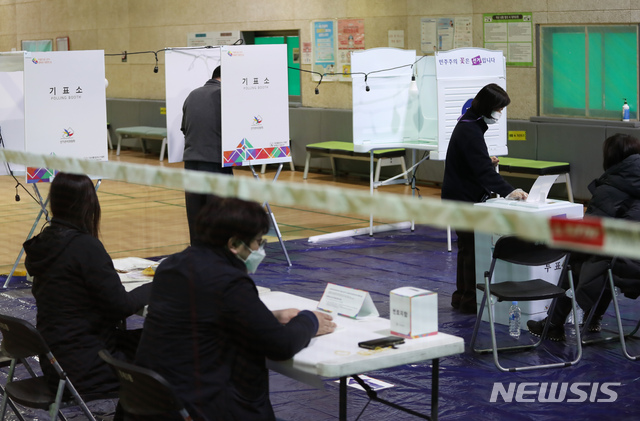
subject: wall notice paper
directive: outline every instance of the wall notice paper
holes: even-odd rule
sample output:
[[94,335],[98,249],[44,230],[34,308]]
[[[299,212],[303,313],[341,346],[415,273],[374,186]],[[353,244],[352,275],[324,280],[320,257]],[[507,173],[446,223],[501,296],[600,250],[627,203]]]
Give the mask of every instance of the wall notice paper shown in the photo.
[[[327,21],[316,21],[312,22],[313,49],[313,71],[324,75],[326,74],[330,75],[336,72],[336,53],[335,30],[335,23],[332,19]],[[314,73],[311,78],[315,81],[319,81],[321,77]],[[322,81],[328,81],[335,80],[334,78],[325,76]]]
[[505,57],[507,66],[533,67],[533,34],[532,13],[493,14],[483,14],[484,29],[484,47],[488,49],[497,50],[502,50]]
[[340,19],[338,22],[338,55],[337,72],[342,73],[338,80],[347,81],[351,81],[351,52],[358,50],[364,50],[365,46],[364,19]]
[[328,283],[324,293],[318,305],[318,309],[329,312],[352,318],[358,318],[372,316],[378,316],[379,314],[371,298],[370,294],[366,291],[351,288]]
[[310,42],[302,42],[302,64],[308,65],[312,64],[312,43]]
[[442,17],[440,18],[421,18],[421,51],[426,54],[430,54],[439,51],[444,51],[459,48],[472,47],[472,17]]
[[[74,157],[89,160],[104,161],[108,160],[107,144],[104,51],[72,51],[24,53],[25,148],[26,152]],[[27,168],[27,183],[47,182],[52,179],[53,171],[45,168]]]
[[221,58],[223,73],[222,94],[222,151],[224,167],[291,162],[289,130],[288,78],[287,59],[287,45],[246,45],[222,47]]
[[404,30],[389,30],[388,33],[388,46],[391,48],[404,48]]

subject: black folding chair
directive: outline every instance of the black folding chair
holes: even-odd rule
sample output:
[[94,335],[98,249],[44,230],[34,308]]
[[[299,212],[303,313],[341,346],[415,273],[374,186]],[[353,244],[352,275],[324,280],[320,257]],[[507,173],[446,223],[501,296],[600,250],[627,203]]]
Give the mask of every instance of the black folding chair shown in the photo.
[[[616,339],[620,340],[623,355],[629,360],[636,361],[640,358],[640,355],[632,355],[628,352],[626,339],[639,337],[634,336],[640,328],[640,318],[635,327],[630,332],[625,333],[622,323],[622,317],[618,297],[616,293],[616,287],[620,286],[623,293],[636,297],[640,294],[640,279],[629,280],[614,274],[614,269],[618,258],[614,258],[608,263],[605,275],[606,279],[598,298],[591,308],[596,309],[608,289],[610,293],[614,306],[614,310],[616,319],[617,335],[611,336],[606,336],[595,339],[583,340],[583,345],[593,344]],[[595,311],[590,311],[583,325],[583,336],[586,332],[594,316]],[[631,289],[629,285],[635,285]]]
[[[2,347],[11,361],[0,412],[0,420],[4,420],[7,406],[9,399],[21,405],[32,408],[48,410],[52,420],[56,420],[60,416],[64,419],[59,410],[63,406],[79,406],[90,421],[96,420],[86,405],[85,401],[104,399],[113,399],[117,397],[117,393],[96,394],[88,394],[81,397],[35,327],[27,321],[7,315],[0,315],[0,330],[3,336]],[[60,378],[56,392],[51,391],[44,377],[31,373],[33,377],[14,381],[15,368],[18,361],[35,356],[46,356]],[[71,395],[71,400],[62,397],[66,389]]]
[[[12,359],[6,356],[3,350],[0,350],[0,368],[10,367]],[[19,421],[25,421],[24,418],[15,406],[15,405],[11,399],[8,399],[8,404],[12,409]],[[5,393],[4,387],[0,386],[0,392],[4,397]]]
[[[566,367],[576,364],[580,360],[582,353],[582,349],[579,329],[576,316],[576,306],[572,273],[568,265],[569,252],[550,248],[545,245],[523,240],[512,236],[506,236],[500,238],[495,245],[490,270],[484,273],[484,283],[477,284],[477,288],[484,292],[471,340],[471,347],[475,352],[482,353],[492,352],[495,365],[500,370],[506,372],[522,371],[543,368]],[[550,311],[551,315],[555,306],[555,298],[566,295],[571,296],[577,339],[577,357],[573,360],[554,363],[505,368],[500,364],[498,356],[499,351],[518,351],[534,349],[540,345],[545,337],[550,325],[550,318],[548,318],[539,341],[533,344],[498,347],[496,338],[495,319],[494,311],[491,305],[487,306],[489,317],[492,347],[484,349],[476,349],[475,344],[482,316],[488,297],[495,296],[498,301],[533,301],[553,299]],[[566,291],[560,287],[542,279],[533,279],[519,282],[509,281],[493,283],[497,261],[503,261],[508,263],[532,267],[554,263],[563,260],[559,283],[567,274],[570,284],[570,291]]]
[[161,376],[152,370],[144,368],[116,359],[106,350],[101,350],[98,355],[114,369],[120,383],[119,402],[126,412],[133,415],[150,416],[178,412],[184,421],[192,421],[191,417],[169,383]]

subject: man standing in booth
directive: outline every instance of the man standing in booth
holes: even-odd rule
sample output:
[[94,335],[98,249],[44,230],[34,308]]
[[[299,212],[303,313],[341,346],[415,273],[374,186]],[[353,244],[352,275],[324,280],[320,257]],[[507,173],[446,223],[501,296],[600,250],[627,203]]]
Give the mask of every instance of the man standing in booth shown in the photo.
[[[211,79],[202,86],[192,91],[184,101],[181,129],[185,137],[185,148],[183,157],[185,169],[233,175],[231,167],[222,168],[222,155],[221,132],[222,127],[221,114],[221,67],[219,66],[214,69]],[[211,195],[194,193],[185,191],[185,200],[190,238],[192,244],[195,237],[195,221],[198,213],[208,201],[216,199],[216,196]]]

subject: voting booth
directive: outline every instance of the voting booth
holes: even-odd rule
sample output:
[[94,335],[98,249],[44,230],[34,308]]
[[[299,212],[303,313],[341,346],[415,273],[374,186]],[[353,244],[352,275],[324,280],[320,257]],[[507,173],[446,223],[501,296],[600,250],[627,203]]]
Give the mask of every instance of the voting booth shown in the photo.
[[241,45],[202,49],[167,49],[166,55],[167,130],[169,153],[169,162],[182,162],[184,147],[184,136],[180,129],[184,101],[191,91],[203,85],[210,79],[215,68],[221,64],[222,152],[224,167],[291,162],[289,124],[287,50],[285,45]]
[[[22,52],[0,53],[0,128],[6,148],[36,153],[65,156],[102,161],[108,160],[104,58],[104,51],[90,51]],[[48,182],[53,174],[52,170],[44,168],[26,168],[27,183]],[[23,172],[25,167],[11,164],[11,172]],[[9,168],[2,166],[1,173],[6,174]]]
[[[476,206],[494,209],[506,209],[532,215],[563,217],[571,219],[581,219],[583,215],[583,204],[557,200],[547,200],[540,203],[509,200],[498,198],[488,200],[487,202],[474,204]],[[498,261],[496,266],[494,282],[513,281],[521,281],[538,278],[557,284],[561,271],[561,264],[536,267],[526,267]],[[475,261],[476,283],[484,283],[484,272],[489,270],[495,243],[500,238],[500,234],[490,234],[475,232]],[[523,325],[530,319],[540,320],[546,317],[551,300],[539,301],[523,301],[518,304],[522,312],[521,320]],[[509,310],[511,302],[498,302],[492,295],[491,299],[494,310],[494,318],[496,323],[508,325]],[[482,291],[476,291],[478,310],[483,296]],[[481,320],[489,321],[486,307]]]
[[[354,151],[361,152],[384,148],[409,148],[430,150],[431,159],[444,160],[451,134],[459,119],[470,106],[472,100],[482,87],[493,82],[506,89],[506,62],[502,52],[478,48],[464,48],[451,50],[417,58],[415,51],[387,48],[377,48],[352,52],[353,106],[353,131]],[[501,119],[486,132],[485,139],[490,155],[507,155],[506,109]]]
[[[493,82],[506,90],[506,62],[502,52],[478,48],[462,48],[443,52],[436,52],[434,56],[425,56],[415,64],[419,94],[419,140],[436,142],[438,148],[431,152],[431,159],[444,160],[452,132],[459,119],[471,105],[472,100],[482,87]],[[489,155],[507,155],[506,107],[501,118],[496,124],[490,126],[485,135]]]

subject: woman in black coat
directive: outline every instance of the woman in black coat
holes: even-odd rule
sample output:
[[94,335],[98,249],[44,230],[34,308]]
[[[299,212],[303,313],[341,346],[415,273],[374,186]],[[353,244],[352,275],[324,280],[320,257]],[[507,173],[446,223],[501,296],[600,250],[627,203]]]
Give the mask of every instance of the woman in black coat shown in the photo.
[[[94,185],[87,175],[58,173],[50,185],[50,206],[53,217],[50,224],[40,234],[24,243],[26,255],[25,265],[28,273],[34,277],[32,290],[37,306],[36,327],[80,394],[105,392],[117,390],[119,382],[112,370],[98,355],[98,351],[105,348],[118,358],[132,361],[141,330],[127,331],[119,328],[123,319],[135,313],[147,304],[151,288],[150,284],[139,287],[130,292],[125,290],[108,254],[98,237],[100,217],[100,207]],[[51,388],[55,391],[58,385],[58,376],[46,358],[40,358],[40,364]]]
[[[521,200],[527,198],[527,193],[519,189],[515,189],[496,172],[497,159],[489,155],[484,136],[489,124],[497,124],[503,109],[511,102],[508,94],[498,84],[489,84],[482,88],[473,100],[471,106],[458,122],[452,133],[447,151],[441,197],[445,199],[476,203],[485,201],[491,193],[496,193],[509,199]],[[474,231],[456,230],[458,251],[457,262],[456,290],[452,296],[452,306],[464,313],[476,313],[476,291]]]
[[[589,216],[619,218],[640,222],[640,140],[626,134],[616,134],[604,140],[603,149],[603,162],[604,174],[589,185],[592,197],[585,213]],[[603,256],[580,253],[571,253],[570,263],[576,282],[576,300],[582,309],[589,313],[599,296],[606,278],[605,271],[612,258]],[[571,310],[571,300],[565,296],[558,298],[554,312],[549,315],[551,323],[548,333],[548,338],[557,341],[565,339],[564,323]],[[619,257],[613,269],[614,275],[626,279],[638,278],[640,274],[640,261]],[[611,300],[611,293],[607,289],[593,315],[589,330],[595,332],[600,331],[600,321]],[[546,319],[539,321],[528,320],[527,325],[532,334],[539,336],[543,330]],[[563,279],[563,287],[569,289],[568,280]]]

